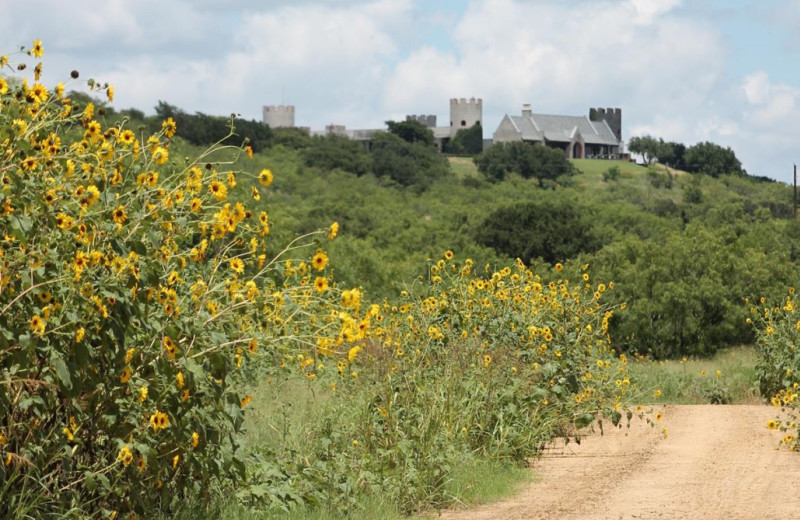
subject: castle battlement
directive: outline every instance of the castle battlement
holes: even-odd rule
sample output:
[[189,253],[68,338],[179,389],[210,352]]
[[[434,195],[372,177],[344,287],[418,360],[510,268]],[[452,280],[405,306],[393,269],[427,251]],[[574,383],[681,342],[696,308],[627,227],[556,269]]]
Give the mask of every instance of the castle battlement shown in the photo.
[[292,105],[270,105],[266,106],[263,106],[263,122],[269,126],[274,128],[285,127],[293,128],[295,124],[295,107]]

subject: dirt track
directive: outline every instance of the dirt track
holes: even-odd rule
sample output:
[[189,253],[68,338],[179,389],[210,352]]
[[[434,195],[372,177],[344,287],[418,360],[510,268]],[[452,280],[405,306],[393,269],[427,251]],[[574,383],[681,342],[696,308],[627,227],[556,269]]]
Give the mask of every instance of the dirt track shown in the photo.
[[[651,428],[642,421],[633,421],[630,430],[615,430],[583,438],[581,445],[573,443],[554,447],[532,468],[541,477],[527,485],[512,499],[470,510],[443,512],[442,518],[450,520],[605,519],[785,519],[800,518],[800,453],[777,448],[782,433],[765,429],[767,420],[774,417],[776,409],[768,406],[668,406],[658,428]],[[662,426],[669,428],[666,439],[661,433]]]

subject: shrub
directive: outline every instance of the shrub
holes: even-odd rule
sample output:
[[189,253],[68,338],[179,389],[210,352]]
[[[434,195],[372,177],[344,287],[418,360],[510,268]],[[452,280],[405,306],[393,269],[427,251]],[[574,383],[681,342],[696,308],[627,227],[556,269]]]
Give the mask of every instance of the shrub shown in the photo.
[[[241,394],[239,382],[256,362],[298,347],[295,340],[324,326],[290,318],[321,312],[328,317],[326,279],[321,271],[315,292],[310,263],[279,265],[280,252],[267,248],[268,216],[256,203],[273,176],[267,168],[258,175],[229,170],[231,162],[250,148],[213,147],[198,162],[169,157],[176,123],[168,118],[155,136],[139,135],[123,125],[103,126],[96,118],[93,103],[75,111],[60,83],[54,90],[24,80],[12,87],[0,77],[0,208],[0,226],[4,233],[0,250],[0,406],[6,412],[0,420],[0,518],[73,516],[103,519],[124,514],[152,517],[155,509],[167,513],[183,500],[209,499],[215,482],[241,479],[245,469],[238,437],[248,396]],[[235,183],[252,183],[253,207],[226,198]],[[89,84],[113,99],[113,86]],[[317,254],[312,265],[324,268],[324,253]],[[39,40],[27,54],[41,56]],[[293,249],[310,240],[306,237],[291,245]]]
[[477,232],[476,239],[480,244],[493,248],[499,253],[528,261],[539,258],[551,263],[572,258],[582,252],[592,252],[598,249],[601,244],[594,232],[586,211],[568,202],[545,201],[536,203],[524,203],[498,209],[488,216]]

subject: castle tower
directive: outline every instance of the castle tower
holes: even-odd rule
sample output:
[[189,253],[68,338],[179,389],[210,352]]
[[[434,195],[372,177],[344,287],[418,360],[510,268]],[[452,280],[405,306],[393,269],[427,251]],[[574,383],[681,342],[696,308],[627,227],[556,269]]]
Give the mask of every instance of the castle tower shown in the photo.
[[468,100],[464,98],[452,98],[450,101],[450,137],[453,138],[459,130],[470,128],[476,124],[482,125],[482,99],[471,98]]
[[288,128],[293,128],[295,125],[295,107],[291,105],[272,105],[263,107],[263,122],[271,128],[279,128],[283,127]]
[[620,108],[592,108],[590,111],[590,121],[605,121],[611,129],[614,134],[619,141],[622,141],[622,114]]

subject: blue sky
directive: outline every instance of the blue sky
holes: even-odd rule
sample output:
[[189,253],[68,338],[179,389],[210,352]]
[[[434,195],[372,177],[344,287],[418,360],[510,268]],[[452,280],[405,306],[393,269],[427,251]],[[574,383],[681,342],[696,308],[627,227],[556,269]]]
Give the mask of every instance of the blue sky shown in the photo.
[[800,0],[326,0],[137,0],[0,2],[0,52],[8,53],[41,37],[45,45],[45,81],[51,84],[67,79],[70,70],[116,85],[116,108],[136,107],[150,113],[159,100],[207,114],[237,114],[260,120],[262,105],[289,103],[295,105],[297,124],[318,129],[331,122],[353,128],[373,128],[408,114],[434,114],[447,125],[450,97],[482,97],[486,138],[490,136],[505,113],[518,114],[523,103],[532,103],[535,112],[577,115],[587,114],[590,107],[620,107],[623,111],[623,138],[646,134],[691,144],[706,140],[732,147],[748,172],[789,182],[800,134],[800,40],[793,34],[800,25]]

